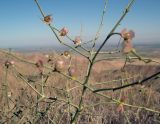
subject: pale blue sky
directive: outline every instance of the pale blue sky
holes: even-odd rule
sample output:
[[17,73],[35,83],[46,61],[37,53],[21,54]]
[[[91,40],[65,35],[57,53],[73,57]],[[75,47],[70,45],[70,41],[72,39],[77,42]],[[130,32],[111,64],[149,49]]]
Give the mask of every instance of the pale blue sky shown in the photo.
[[[48,28],[40,19],[41,15],[36,5],[33,0],[0,0],[0,48],[5,47],[33,46],[50,45],[57,45],[58,43],[52,33]],[[88,39],[92,37],[95,33],[98,27],[105,0],[38,0],[44,10],[46,14],[53,14],[53,23],[56,27],[61,28],[65,25],[70,30],[69,35],[73,36],[79,35],[80,31],[81,23],[83,26],[83,40]],[[118,31],[125,28],[133,29],[136,33],[135,42],[160,42],[160,27],[159,29],[160,23],[160,0],[136,0],[136,1],[130,12],[126,17],[117,30]],[[103,40],[108,31],[112,28],[113,25],[120,16],[125,6],[130,0],[110,0],[107,7],[107,11],[104,20],[104,25],[100,40]]]

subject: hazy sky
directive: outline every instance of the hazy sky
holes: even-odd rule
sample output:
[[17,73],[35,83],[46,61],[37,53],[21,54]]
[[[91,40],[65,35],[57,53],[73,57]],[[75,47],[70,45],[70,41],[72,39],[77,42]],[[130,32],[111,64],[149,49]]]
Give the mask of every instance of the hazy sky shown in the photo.
[[[52,45],[58,45],[57,41],[51,32],[46,25],[42,23],[41,19],[41,15],[36,5],[33,0],[0,0],[0,48],[4,47],[27,46]],[[83,33],[82,35],[84,40],[90,38],[95,35],[99,24],[103,8],[105,0],[39,0],[39,4],[40,3],[43,9],[46,14],[53,14],[53,23],[56,27],[60,29],[65,26],[69,29],[69,33],[72,37],[76,36],[80,34],[81,25],[82,25]],[[121,24],[116,31],[119,31],[124,28],[133,29],[136,33],[135,42],[160,42],[160,0],[137,0],[129,13]],[[104,25],[101,36],[100,40],[103,40],[108,31],[112,28],[113,25],[122,13],[125,6],[130,0],[109,0],[106,13],[104,20]]]

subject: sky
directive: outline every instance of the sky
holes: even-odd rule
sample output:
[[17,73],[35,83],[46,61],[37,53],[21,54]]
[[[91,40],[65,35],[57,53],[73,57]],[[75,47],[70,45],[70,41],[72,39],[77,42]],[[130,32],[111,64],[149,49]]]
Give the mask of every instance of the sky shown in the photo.
[[[42,17],[34,1],[35,0],[0,0],[0,48],[32,46],[47,46],[45,45],[54,46],[59,45],[59,44],[55,37],[52,33],[50,29],[41,21]],[[69,30],[69,35],[73,38],[79,35],[82,29],[82,39],[85,40],[92,39],[90,38],[94,37],[99,25],[105,0],[38,0],[43,10],[47,14],[52,14],[53,18],[52,24],[59,29],[63,28],[65,25]],[[116,32],[120,32],[124,28],[131,29],[135,31],[136,36],[133,42],[140,43],[142,42],[147,43],[160,43],[160,30],[159,25],[160,27],[160,0],[136,0],[131,10],[122,22],[120,26],[117,28]],[[104,18],[104,24],[101,33],[99,41],[103,41],[108,32],[109,32],[117,20],[121,15],[123,11],[129,0],[109,0],[107,5],[106,14]],[[110,42],[115,42],[113,38]]]

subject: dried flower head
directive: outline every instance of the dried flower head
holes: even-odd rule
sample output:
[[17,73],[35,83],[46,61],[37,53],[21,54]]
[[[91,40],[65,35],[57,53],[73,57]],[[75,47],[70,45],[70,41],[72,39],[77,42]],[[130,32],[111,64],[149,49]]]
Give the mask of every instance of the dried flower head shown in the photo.
[[10,60],[11,65],[14,65],[15,63],[16,62],[12,60],[11,62]]
[[8,98],[11,98],[12,94],[12,92],[8,92]]
[[64,67],[64,61],[62,60],[57,60],[55,64],[55,69],[58,71],[62,71]]
[[132,51],[133,50],[133,46],[132,45],[131,40],[124,40],[122,43],[122,51],[125,55],[126,54]]
[[12,66],[16,63],[12,60],[13,61],[7,61],[9,60],[5,61],[5,65],[8,69],[9,66]]
[[76,72],[75,68],[69,68],[68,70],[69,76],[74,77],[76,76]]
[[63,56],[67,58],[70,58],[71,56],[69,51],[64,51]]
[[47,54],[44,56],[47,58],[51,57]]
[[124,105],[121,103],[120,103],[117,108],[117,111],[122,113],[123,111],[124,113]]
[[41,74],[43,70],[43,61],[42,60],[38,60],[35,64],[36,66],[40,72]]
[[52,20],[52,16],[50,15],[48,15],[44,17],[43,21],[47,24],[51,24]]
[[73,44],[80,45],[82,40],[81,40],[80,36],[77,36],[73,42],[75,43]]
[[45,54],[45,56],[48,60],[47,59],[47,63],[53,64],[49,62],[52,62],[52,56],[51,55]]
[[43,67],[43,61],[42,60],[38,60],[35,65],[36,65],[37,68]]
[[123,95],[122,95],[120,99],[120,102],[117,109],[118,112],[124,112],[124,107],[123,103],[124,103],[127,97]]
[[127,29],[123,29],[121,32],[121,36],[125,39],[123,40],[128,40],[128,39],[132,40],[135,36],[135,35],[134,31],[131,30],[127,31]]
[[60,31],[60,36],[64,36],[68,34],[67,33],[70,31],[65,27],[63,27]]
[[123,102],[128,98],[124,95],[122,95],[120,99],[120,102]]

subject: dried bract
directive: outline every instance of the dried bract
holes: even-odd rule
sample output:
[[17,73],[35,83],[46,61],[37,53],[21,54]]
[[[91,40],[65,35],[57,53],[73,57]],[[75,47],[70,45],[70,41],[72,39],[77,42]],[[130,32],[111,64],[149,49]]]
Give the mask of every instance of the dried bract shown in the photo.
[[51,24],[52,20],[52,16],[50,15],[48,15],[44,17],[43,21],[47,24]]
[[135,35],[134,31],[131,30],[127,31],[127,29],[123,29],[121,32],[121,36],[125,39],[123,40],[130,40],[128,39],[132,40],[135,36]]
[[78,37],[77,36],[73,42],[75,43],[73,44],[80,45],[82,40],[81,39],[79,36]]
[[55,64],[55,69],[58,71],[62,71],[64,67],[64,61],[62,60],[57,60]]
[[68,34],[69,30],[65,27],[63,27],[60,31],[60,36],[66,36]]

